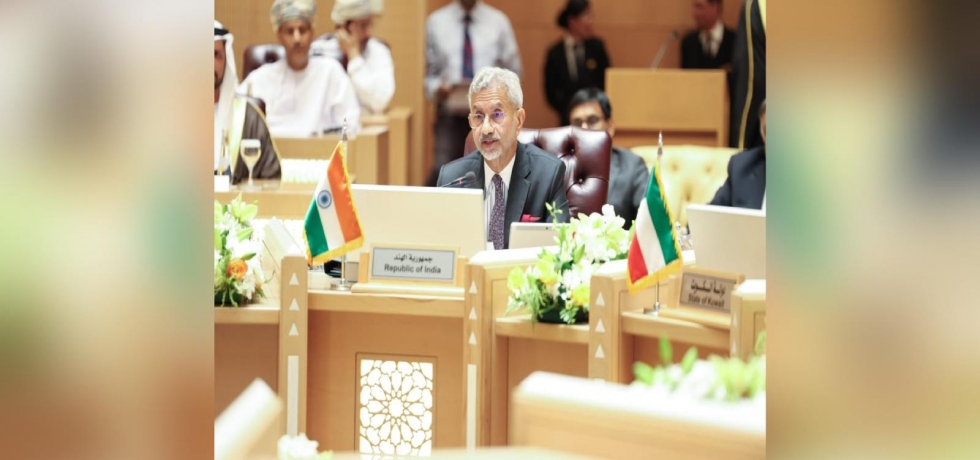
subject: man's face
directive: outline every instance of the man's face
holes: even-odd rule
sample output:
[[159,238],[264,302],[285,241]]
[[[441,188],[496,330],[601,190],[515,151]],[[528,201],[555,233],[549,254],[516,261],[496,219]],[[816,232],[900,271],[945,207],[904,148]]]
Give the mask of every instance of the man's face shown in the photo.
[[226,59],[225,52],[225,42],[222,40],[214,40],[214,86],[215,90],[219,89],[223,81],[225,70],[225,63]]
[[766,112],[763,112],[761,116],[760,117],[760,128],[761,134],[764,144],[766,143]]
[[358,40],[362,49],[366,47],[368,41],[371,37],[373,22],[372,17],[367,17],[354,20],[352,20],[347,28],[348,32]]
[[[473,139],[486,160],[495,160],[504,154],[516,149],[517,136],[523,126],[525,119],[525,112],[523,108],[516,109],[507,96],[506,91],[502,86],[492,86],[473,95],[470,116]],[[482,123],[475,127],[472,126],[475,119],[482,119]]]
[[308,63],[310,47],[314,32],[312,26],[308,21],[300,19],[295,19],[284,22],[280,27],[278,31],[278,38],[281,44],[285,47],[287,62],[290,68],[297,70],[305,69]]
[[715,26],[719,18],[720,12],[718,3],[710,3],[706,0],[694,0],[693,7],[694,18],[698,28],[702,30],[707,30]]
[[460,3],[463,8],[467,10],[471,10],[474,6],[475,5],[477,0],[460,0]]
[[574,106],[570,112],[570,117],[571,125],[580,127],[585,129],[600,130],[604,130],[612,137],[614,134],[615,130],[611,120],[605,118],[600,105],[597,101],[589,101]]
[[569,18],[568,24],[570,33],[574,36],[583,39],[588,39],[594,37],[593,23],[594,25],[594,18],[591,11],[591,7],[576,17]]

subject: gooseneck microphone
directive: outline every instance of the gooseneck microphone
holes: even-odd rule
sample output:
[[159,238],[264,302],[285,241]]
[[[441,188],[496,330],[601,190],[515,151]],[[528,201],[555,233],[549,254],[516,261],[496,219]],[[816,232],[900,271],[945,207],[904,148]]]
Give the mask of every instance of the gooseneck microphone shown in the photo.
[[448,183],[439,186],[439,188],[448,187],[457,187],[470,184],[476,179],[476,175],[473,171],[469,171],[464,175]]
[[668,39],[663,43],[659,49],[657,54],[651,66],[652,69],[657,69],[659,66],[666,52],[668,46],[674,42],[678,37],[679,39],[679,34],[677,30],[673,30]]

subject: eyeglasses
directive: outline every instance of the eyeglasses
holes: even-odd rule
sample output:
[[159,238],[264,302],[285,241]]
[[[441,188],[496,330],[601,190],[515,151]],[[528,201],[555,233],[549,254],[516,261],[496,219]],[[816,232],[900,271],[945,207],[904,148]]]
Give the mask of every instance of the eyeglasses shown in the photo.
[[[483,126],[487,116],[481,113],[471,113],[468,118],[471,128],[475,129]],[[506,112],[500,110],[496,110],[490,114],[489,119],[492,126],[497,126],[501,125],[506,117]]]
[[571,120],[571,126],[577,126],[582,127],[588,129],[598,129],[599,125],[603,120],[602,118],[596,115],[593,115],[583,120],[578,118]]

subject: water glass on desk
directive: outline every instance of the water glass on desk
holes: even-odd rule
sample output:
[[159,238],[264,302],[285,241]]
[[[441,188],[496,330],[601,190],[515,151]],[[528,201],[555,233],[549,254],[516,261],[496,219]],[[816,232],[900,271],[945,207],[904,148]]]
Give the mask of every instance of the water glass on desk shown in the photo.
[[257,189],[253,181],[253,170],[259,159],[261,151],[261,142],[257,139],[242,139],[240,146],[240,156],[248,168],[249,178],[247,187],[241,187],[244,189],[253,191]]

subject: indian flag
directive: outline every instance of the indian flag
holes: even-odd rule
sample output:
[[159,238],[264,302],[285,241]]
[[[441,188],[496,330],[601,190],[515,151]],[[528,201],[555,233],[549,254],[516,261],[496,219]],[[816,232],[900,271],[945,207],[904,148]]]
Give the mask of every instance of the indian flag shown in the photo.
[[628,281],[630,293],[634,293],[651,286],[680,269],[683,263],[679,244],[673,223],[674,219],[666,203],[660,173],[660,163],[658,159],[647,190],[646,197],[641,201],[628,254]]
[[345,147],[344,142],[340,141],[337,146],[329,162],[325,176],[318,184],[305,219],[304,238],[307,243],[307,257],[311,265],[321,264],[361,247],[363,243],[363,233],[352,196],[344,153]]

